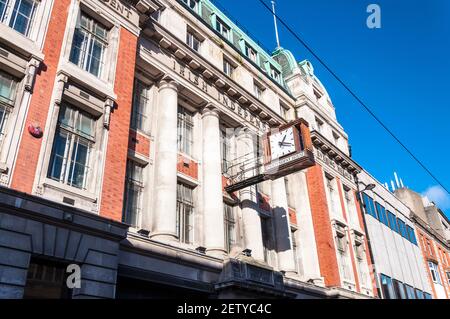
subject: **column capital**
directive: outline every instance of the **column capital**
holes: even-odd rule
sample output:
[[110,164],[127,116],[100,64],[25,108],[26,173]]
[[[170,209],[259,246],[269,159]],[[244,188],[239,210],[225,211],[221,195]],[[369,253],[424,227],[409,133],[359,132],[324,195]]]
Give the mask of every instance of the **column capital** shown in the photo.
[[160,79],[159,85],[158,87],[159,91],[166,89],[171,89],[175,91],[178,91],[178,86],[179,84],[173,79],[169,77],[164,77],[161,81]]
[[212,116],[219,117],[219,113],[220,111],[214,104],[210,103],[209,103],[201,110],[202,118],[208,116]]

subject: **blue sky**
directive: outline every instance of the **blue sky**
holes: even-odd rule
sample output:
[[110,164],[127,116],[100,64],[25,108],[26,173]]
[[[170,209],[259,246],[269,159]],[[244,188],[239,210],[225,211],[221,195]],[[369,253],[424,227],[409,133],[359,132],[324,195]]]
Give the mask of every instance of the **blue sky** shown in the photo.
[[[448,78],[450,71],[450,0],[419,0],[319,0],[309,1],[277,0],[277,12],[309,45],[353,90],[441,181],[450,190],[450,171],[447,167],[450,156],[450,137],[448,121],[450,117],[450,82]],[[348,133],[354,159],[364,167],[381,182],[390,182],[395,170],[408,187],[422,193],[426,192],[450,217],[450,196],[437,186],[436,182],[396,143],[283,26],[279,26],[280,30],[281,46],[292,51],[297,60],[309,59],[315,67],[315,72],[327,89],[336,108],[338,119]],[[217,0],[213,1],[225,8],[231,16],[237,20],[267,49],[274,49],[276,45],[271,14],[256,0],[239,1],[233,0]],[[381,29],[369,29],[366,25],[367,14],[366,9],[371,2],[381,6]]]

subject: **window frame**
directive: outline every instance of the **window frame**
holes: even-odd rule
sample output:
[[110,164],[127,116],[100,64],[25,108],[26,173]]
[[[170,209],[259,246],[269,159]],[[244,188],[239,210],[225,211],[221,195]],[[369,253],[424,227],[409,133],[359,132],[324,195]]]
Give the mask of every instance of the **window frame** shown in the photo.
[[428,261],[428,266],[431,276],[432,281],[436,284],[442,285],[442,281],[440,275],[439,268],[438,264],[435,263],[431,261]]
[[235,70],[236,69],[234,65],[228,59],[224,57],[223,60],[223,70],[224,74],[231,78],[233,78]]
[[235,207],[225,202],[223,203],[224,207],[224,219],[225,243],[226,247],[225,247],[227,252],[230,253],[232,249],[237,243],[236,229],[237,223],[235,211]]
[[363,192],[363,200],[366,213],[375,218],[378,219],[377,213],[375,209],[374,201],[372,197]]
[[[380,279],[381,289],[385,300],[386,299],[397,299],[395,294],[395,290],[393,284],[392,278],[381,273],[380,275]],[[387,282],[385,283],[384,284],[384,279]]]
[[[177,212],[176,221],[176,234],[180,242],[190,245],[193,245],[195,240],[195,215],[194,196],[194,192],[195,188],[192,187],[179,181],[177,183],[177,203],[176,208]],[[180,191],[183,193],[180,196]],[[190,228],[188,232],[186,229]],[[189,221],[190,223],[186,223]]]
[[222,36],[228,41],[230,41],[230,36],[232,32],[232,30],[230,26],[224,21],[220,18],[221,17],[216,16],[214,29]]
[[[112,31],[112,28],[107,26],[94,15],[90,14],[88,11],[81,7],[80,7],[75,24],[72,36],[70,51],[69,49],[68,61],[84,71],[99,79],[103,79],[106,72],[105,61],[108,56],[108,52],[111,43],[110,39]],[[91,72],[92,62],[93,57],[92,52],[96,43],[99,44],[102,49],[99,61],[98,72],[96,73]],[[75,44],[76,37],[82,35],[81,47],[79,48]],[[96,33],[97,28],[103,29],[106,36],[102,37]],[[84,17],[87,21],[88,27],[82,25]],[[78,62],[73,61],[77,54],[78,56]],[[78,52],[74,49],[78,48]],[[91,53],[87,53],[89,49]],[[88,59],[90,55],[92,59]]]
[[[138,227],[140,223],[140,220],[144,213],[143,197],[144,193],[145,185],[145,165],[143,165],[137,161],[129,158],[127,161],[127,167],[125,181],[124,204],[122,221],[129,224],[133,227]],[[136,204],[137,208],[137,212],[131,212],[127,210],[131,208],[129,205],[129,196],[131,189],[131,187],[135,188],[134,190],[137,194]],[[136,172],[134,168],[139,167],[140,172],[138,172],[140,179],[135,179],[134,176]],[[134,220],[129,215],[135,215],[135,223],[129,221]],[[130,175],[131,167],[134,173]]]
[[[150,135],[151,117],[149,117],[151,105],[151,90],[152,86],[147,84],[143,81],[135,77],[133,88],[133,95],[132,110],[130,127],[135,130]],[[138,89],[145,91],[145,96],[138,94]],[[142,106],[143,108],[142,112],[138,109]],[[144,101],[143,105],[141,99],[145,100]],[[139,108],[137,107],[139,104]]]
[[[191,10],[198,14],[199,12],[199,10],[200,4],[198,0],[182,0],[183,3]],[[194,7],[192,7],[192,4],[194,4]]]
[[[98,120],[91,114],[68,102],[64,101],[59,108],[57,116],[57,121],[53,133],[53,140],[48,165],[46,177],[60,184],[83,191],[88,191],[92,188],[89,184],[91,179],[93,167],[92,165],[93,159],[92,153],[95,152],[97,140],[96,131]],[[72,180],[75,169],[73,165],[80,164],[73,160],[74,154],[78,155],[78,148],[83,142],[87,144],[86,162],[84,166],[83,182],[81,187],[76,186],[73,182],[69,183],[69,176],[72,170]],[[58,156],[56,153],[57,149],[58,136],[66,135],[63,155],[59,176],[53,176],[54,166]],[[80,131],[75,127],[80,119],[80,115],[90,120],[93,135],[89,136]],[[63,110],[71,109],[70,118],[73,122],[74,128],[60,122]]]
[[[29,38],[32,33],[36,16],[37,11],[41,1],[35,0],[6,0],[4,9],[2,14],[0,11],[0,22],[6,25],[17,32],[28,38]],[[32,2],[32,6],[30,15],[26,17],[27,23],[25,32],[20,31],[15,28],[15,24],[17,20],[18,15],[24,16],[23,13],[17,10],[16,6],[21,4],[24,2]]]
[[200,50],[202,42],[200,38],[194,32],[189,29],[188,29],[186,33],[186,43],[188,46],[190,48],[196,52],[200,52]]
[[189,157],[193,157],[194,132],[194,112],[192,112],[185,107],[179,104],[178,107],[178,111],[177,118],[178,116],[177,125],[177,144],[178,152],[185,155]]

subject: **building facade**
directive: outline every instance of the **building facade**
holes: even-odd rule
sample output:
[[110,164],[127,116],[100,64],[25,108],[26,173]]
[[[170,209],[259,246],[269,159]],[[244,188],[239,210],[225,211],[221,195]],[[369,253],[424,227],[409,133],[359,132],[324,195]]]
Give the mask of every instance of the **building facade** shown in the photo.
[[427,274],[427,270],[424,266],[422,249],[418,239],[418,230],[412,218],[413,212],[397,196],[371,176],[370,174],[363,170],[358,176],[362,189],[370,184],[377,185],[371,190],[367,190],[361,193],[362,206],[365,213],[365,222],[369,235],[370,245],[374,260],[373,266],[377,277],[377,281],[381,296],[386,299],[432,299],[433,293]]
[[448,299],[450,295],[450,266],[449,261],[450,251],[449,220],[441,210],[432,202],[426,197],[424,197],[416,192],[407,188],[400,188],[395,190],[395,194],[412,210],[411,218],[415,224],[418,244],[421,248],[423,257],[422,261],[427,274],[428,281],[432,291],[433,297],[439,299]]
[[[358,200],[358,175],[363,169],[351,159],[347,135],[337,120],[334,106],[309,61],[298,62],[290,51],[279,48],[270,55],[208,0],[9,0],[0,2],[0,208],[0,298],[155,298],[178,297],[218,298],[380,298],[362,212]],[[268,180],[232,193],[225,192],[225,188],[239,179],[251,178],[262,166],[262,137],[269,131],[296,119],[304,119],[302,128],[303,148],[314,153],[316,164],[312,167],[272,181]],[[79,267],[81,285],[71,288],[66,285],[67,270]],[[428,293],[429,289],[414,282],[414,287]]]

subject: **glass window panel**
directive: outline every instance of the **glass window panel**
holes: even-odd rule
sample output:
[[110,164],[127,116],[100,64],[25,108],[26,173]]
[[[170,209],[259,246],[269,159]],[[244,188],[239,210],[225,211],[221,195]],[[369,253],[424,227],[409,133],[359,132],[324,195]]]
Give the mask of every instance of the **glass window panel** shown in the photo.
[[10,21],[9,26],[21,33],[25,35],[28,35],[30,29],[31,21],[33,17],[35,9],[35,0],[16,0]]
[[8,0],[0,0],[0,21],[3,22],[3,20],[5,17],[6,10],[8,2]]
[[64,178],[63,167],[65,161],[66,151],[70,145],[70,141],[68,138],[68,134],[64,132],[59,131],[55,137],[52,154],[52,159],[50,163],[50,167],[48,176],[53,179],[60,180]]
[[16,82],[14,78],[8,74],[4,73],[5,72],[0,72],[0,101],[2,101],[6,103],[11,105],[14,104],[16,92]]

